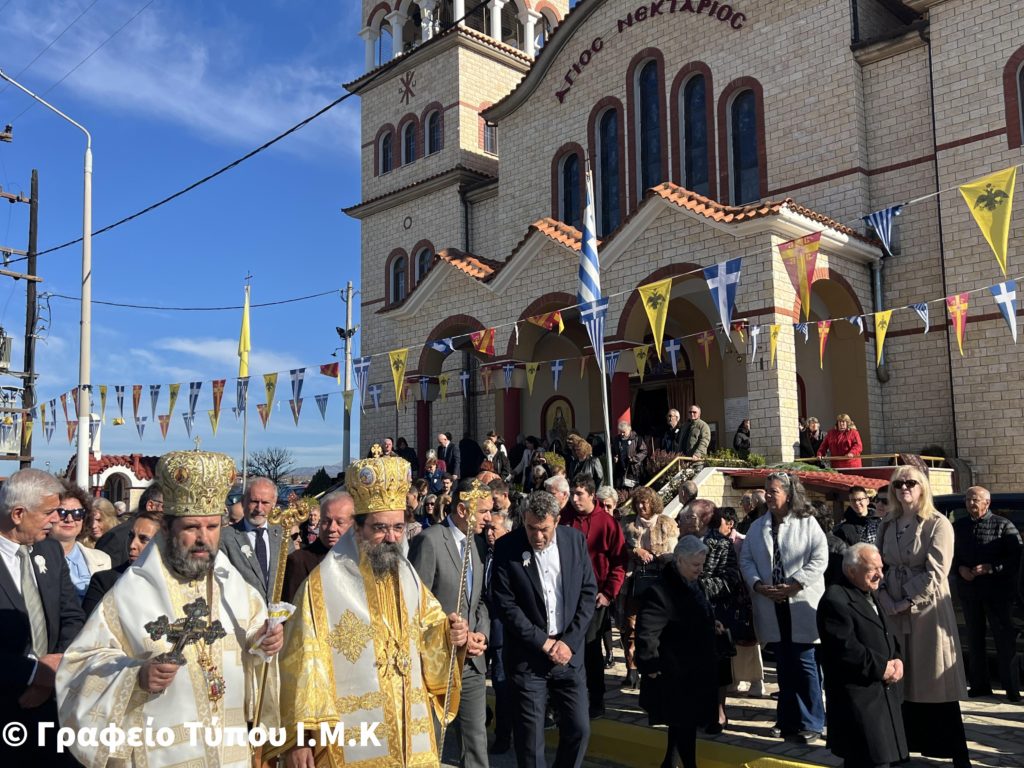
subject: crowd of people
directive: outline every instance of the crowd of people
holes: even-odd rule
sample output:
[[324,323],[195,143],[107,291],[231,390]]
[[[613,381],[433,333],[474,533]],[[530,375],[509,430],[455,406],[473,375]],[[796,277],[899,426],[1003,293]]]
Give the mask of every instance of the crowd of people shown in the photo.
[[[177,732],[173,745],[118,745],[110,754],[133,765],[189,760],[225,766],[248,764],[249,746],[181,742],[182,725],[191,721],[243,729],[272,724],[318,732],[321,723],[384,719],[378,744],[268,744],[266,754],[293,768],[376,759],[389,766],[437,760],[449,719],[450,748],[461,766],[487,766],[490,755],[515,749],[519,766],[544,765],[544,730],[558,726],[557,766],[582,766],[593,718],[603,718],[613,625],[618,628],[625,665],[622,689],[637,692],[651,723],[668,725],[664,766],[697,766],[696,738],[729,729],[728,697],[765,697],[765,654],[774,660],[778,688],[774,737],[809,745],[822,737],[849,768],[890,765],[914,753],[949,759],[956,768],[970,766],[959,700],[992,694],[985,646],[987,621],[996,642],[999,681],[1009,701],[1019,701],[1010,608],[1022,547],[1013,523],[991,512],[989,491],[977,486],[966,491],[967,516],[952,524],[934,508],[927,476],[912,466],[896,467],[885,489],[850,488],[846,512],[836,526],[829,508],[810,501],[797,475],[780,470],[743,495],[739,510],[702,499],[693,481],[682,482],[671,504],[638,480],[647,445],[622,421],[612,445],[613,476],[608,483],[593,440],[568,432],[560,453],[530,437],[514,455],[493,431],[472,458],[444,432],[419,466],[406,441],[388,439],[346,471],[346,489],[328,492],[291,531],[270,523],[279,490],[268,478],[251,478],[240,498],[226,498],[233,469],[229,457],[195,451],[168,454],[130,516],[45,472],[23,469],[0,488],[0,610],[12,618],[0,642],[6,689],[0,696],[5,721],[59,723],[67,727],[154,722]],[[76,743],[66,752],[31,742],[20,748],[0,745],[5,764],[90,765],[104,747]],[[658,447],[700,460],[708,450],[710,433],[694,405],[684,426],[673,410]],[[841,414],[831,444],[809,420],[809,450],[850,458],[852,422]],[[969,669],[961,650],[952,596],[958,593],[967,625]],[[496,696],[492,713],[485,699],[487,678]]]

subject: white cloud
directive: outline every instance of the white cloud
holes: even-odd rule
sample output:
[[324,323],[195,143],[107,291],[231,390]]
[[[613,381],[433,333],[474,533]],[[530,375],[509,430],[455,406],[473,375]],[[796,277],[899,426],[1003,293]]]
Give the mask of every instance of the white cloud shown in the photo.
[[[153,348],[182,354],[215,364],[214,373],[222,377],[237,369],[238,361],[238,339],[189,338],[170,337],[156,340],[152,344]],[[249,368],[252,375],[277,372],[303,367],[304,363],[292,356],[264,350],[253,349],[249,355]]]

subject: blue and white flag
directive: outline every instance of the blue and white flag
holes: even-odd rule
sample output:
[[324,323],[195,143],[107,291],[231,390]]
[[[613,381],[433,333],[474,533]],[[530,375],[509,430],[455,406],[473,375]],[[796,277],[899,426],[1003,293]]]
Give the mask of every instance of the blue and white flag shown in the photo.
[[1015,280],[1009,280],[990,287],[990,290],[997,304],[1002,315],[1008,324],[1010,328],[1014,342],[1017,343],[1016,304],[1016,284]]
[[928,334],[930,327],[930,313],[928,304],[923,302],[911,305],[911,307],[917,314],[924,324],[924,334]]
[[761,325],[752,325],[747,329],[750,337],[751,349],[751,363],[753,364],[757,362],[758,346],[758,340],[761,329]]
[[48,421],[44,421],[43,427],[47,444],[50,443],[55,429],[56,423],[55,417]]
[[446,355],[450,352],[454,352],[453,337],[447,337],[441,340],[429,342],[429,347],[433,350],[445,355]]
[[[202,381],[195,381],[189,383],[189,401],[188,414],[194,417],[201,390],[202,385]],[[191,433],[189,428],[189,437],[191,437]],[[191,420],[194,424],[194,418]]]
[[508,363],[502,366],[504,377],[505,390],[507,391],[511,389],[513,376],[515,369],[515,364],[511,363]]
[[902,205],[896,205],[873,213],[863,218],[867,225],[872,228],[883,245],[887,254],[892,256],[891,245],[893,220],[896,216],[900,215]]
[[[124,403],[125,385],[115,385],[114,389],[119,410],[119,415],[123,420],[124,416]],[[56,401],[51,401],[51,410],[53,407]]]
[[429,392],[429,385],[430,381],[429,377],[423,376],[419,378],[421,401],[427,401]]
[[147,417],[144,416],[140,417],[136,417],[135,420],[137,431],[140,439],[142,439],[144,435],[145,428],[147,421]]
[[372,384],[368,390],[373,402],[374,409],[378,410],[380,406],[380,397],[382,393],[382,384]]
[[149,385],[152,411],[152,418],[154,422],[156,419],[156,409],[160,393],[161,385]]
[[722,327],[727,336],[731,327],[732,317],[735,307],[736,294],[740,279],[742,258],[737,257],[704,269],[703,273],[712,297],[712,301],[717,310]]
[[621,352],[619,349],[605,353],[605,369],[609,379],[612,379],[616,371],[617,365]]
[[577,302],[582,305],[594,302],[601,298],[600,264],[597,247],[596,222],[592,177],[588,162],[586,173],[586,192],[579,270],[579,284],[577,292]]
[[245,411],[247,406],[247,392],[249,381],[249,376],[244,377],[238,377],[236,381],[236,417],[241,413]]
[[301,399],[301,395],[306,368],[301,368],[299,369],[291,369],[290,374],[292,389],[292,399],[297,402]]
[[605,365],[604,342],[604,332],[608,306],[608,298],[601,298],[597,300],[580,306],[581,319],[587,330],[594,352],[597,363],[600,369]]
[[195,418],[194,411],[183,413],[182,416],[188,438],[191,439],[192,431]]
[[560,378],[564,368],[564,363],[562,359],[552,361],[551,366],[553,381],[553,387],[556,392],[559,388]]
[[470,372],[464,370],[459,374],[459,378],[462,388],[463,396],[468,398],[468,386],[471,376]]
[[858,315],[859,316],[850,316],[846,318],[845,317],[846,321],[853,325],[857,327],[859,335],[863,335],[864,331],[864,324],[862,316]]
[[361,409],[365,410],[365,406],[367,391],[368,376],[371,363],[371,357],[366,356],[353,359],[353,371],[357,388],[360,394]]
[[803,333],[805,343],[807,343],[809,339],[809,323],[805,322],[795,324],[793,325],[795,333]]
[[329,394],[320,394],[315,396],[316,403],[322,417],[322,420],[326,421],[326,410]]
[[678,375],[678,355],[681,349],[681,343],[676,339],[671,339],[664,344],[665,351],[668,355],[672,365],[673,375]]

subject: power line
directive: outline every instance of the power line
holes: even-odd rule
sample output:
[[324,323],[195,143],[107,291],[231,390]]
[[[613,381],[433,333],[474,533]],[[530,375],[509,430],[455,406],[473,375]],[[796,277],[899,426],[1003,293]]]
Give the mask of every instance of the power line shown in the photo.
[[[99,0],[94,0],[73,20],[47,45],[27,64],[17,73],[14,75],[14,79],[18,79],[25,72],[54,45],[60,40],[62,36],[82,18]],[[0,93],[5,92],[9,86],[5,81],[3,89],[0,89]]]
[[[145,305],[93,300],[93,304],[130,309],[187,312],[200,312],[233,311],[243,309],[243,305],[227,306],[189,307]],[[276,306],[305,301],[330,295],[341,294],[341,288],[314,294],[269,302],[251,304],[250,308],[256,308]],[[82,297],[53,293],[48,293],[48,297],[80,302]]]

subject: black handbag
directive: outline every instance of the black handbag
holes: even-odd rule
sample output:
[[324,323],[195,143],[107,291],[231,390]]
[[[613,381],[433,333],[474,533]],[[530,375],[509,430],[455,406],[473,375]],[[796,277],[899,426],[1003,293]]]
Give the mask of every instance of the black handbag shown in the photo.
[[721,634],[716,632],[715,639],[715,649],[716,657],[720,660],[735,657],[737,654],[736,646],[733,640],[731,631],[727,628]]

